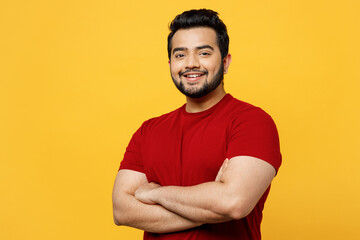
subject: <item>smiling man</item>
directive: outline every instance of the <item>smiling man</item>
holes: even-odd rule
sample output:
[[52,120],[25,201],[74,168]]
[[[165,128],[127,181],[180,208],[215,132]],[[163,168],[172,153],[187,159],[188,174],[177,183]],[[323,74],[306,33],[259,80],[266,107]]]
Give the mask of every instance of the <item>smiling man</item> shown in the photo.
[[[202,27],[196,27],[198,28],[182,29],[177,31],[172,40],[172,46],[175,46],[171,51],[170,61],[171,75],[174,82],[177,87],[182,93],[191,98],[199,98],[204,96],[215,90],[222,82],[224,71],[224,63],[227,70],[232,56],[228,55],[223,59],[216,41],[217,37],[214,29]],[[220,87],[218,91],[224,91],[224,89]],[[205,45],[197,45],[203,43]]]
[[223,82],[231,61],[231,56],[228,52],[229,40],[226,27],[214,11],[202,9],[187,11],[179,15],[172,21],[168,38],[168,51],[171,76],[175,85],[186,97],[186,104],[171,112],[144,122],[134,134],[127,148],[115,181],[113,193],[113,206],[114,220],[117,225],[125,225],[145,230],[144,239],[199,239],[203,240],[222,239],[261,239],[260,226],[264,204],[269,192],[271,182],[281,164],[281,157],[276,127],[270,116],[259,108],[234,98],[224,90]]

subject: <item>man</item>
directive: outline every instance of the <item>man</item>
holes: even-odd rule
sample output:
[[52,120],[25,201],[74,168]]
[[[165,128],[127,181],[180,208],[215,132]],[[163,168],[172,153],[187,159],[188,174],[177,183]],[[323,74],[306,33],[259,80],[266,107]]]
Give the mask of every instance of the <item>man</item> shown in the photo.
[[113,196],[114,222],[118,225],[125,225],[145,230],[144,239],[261,239],[260,226],[264,204],[272,181],[281,163],[277,130],[270,116],[261,109],[236,99],[224,91],[223,76],[228,70],[232,58],[228,51],[229,40],[226,27],[214,11],[202,9],[187,11],[177,16],[170,25],[171,32],[168,37],[168,51],[171,76],[176,86],[186,97],[186,104],[172,112],[146,121],[134,134],[128,146],[114,185]]

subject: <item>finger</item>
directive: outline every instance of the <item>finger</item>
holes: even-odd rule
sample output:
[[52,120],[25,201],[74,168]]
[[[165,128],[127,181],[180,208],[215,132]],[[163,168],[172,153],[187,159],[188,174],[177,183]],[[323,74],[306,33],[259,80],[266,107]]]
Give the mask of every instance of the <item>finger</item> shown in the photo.
[[220,179],[222,175],[222,174],[227,166],[228,159],[225,159],[225,160],[219,170],[215,179],[215,181],[220,181]]
[[221,168],[219,170],[215,179],[215,181],[220,181],[220,178],[222,174],[222,167],[223,169],[222,165]]
[[229,163],[229,159],[227,157],[224,162],[222,171],[226,171],[225,170],[227,167]]
[[134,197],[139,201],[145,204],[151,205],[155,205],[156,203],[150,200],[146,194],[147,193],[145,193],[142,191],[137,191],[136,190],[135,195]]

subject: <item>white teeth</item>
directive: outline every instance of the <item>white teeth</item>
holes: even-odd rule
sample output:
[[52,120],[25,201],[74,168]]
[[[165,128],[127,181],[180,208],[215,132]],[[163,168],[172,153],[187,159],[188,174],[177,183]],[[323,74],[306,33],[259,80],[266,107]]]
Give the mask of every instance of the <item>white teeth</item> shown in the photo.
[[187,77],[193,78],[201,76],[202,75],[187,75]]

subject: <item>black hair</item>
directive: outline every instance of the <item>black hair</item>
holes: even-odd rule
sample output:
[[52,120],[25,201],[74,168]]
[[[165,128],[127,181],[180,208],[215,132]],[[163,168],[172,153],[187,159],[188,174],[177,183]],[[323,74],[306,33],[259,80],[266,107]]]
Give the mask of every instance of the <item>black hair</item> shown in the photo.
[[170,32],[168,36],[168,56],[170,61],[171,55],[172,43],[172,39],[175,33],[180,29],[187,29],[197,27],[209,27],[215,30],[217,37],[217,41],[221,54],[223,60],[228,54],[229,43],[229,39],[226,26],[223,22],[218,16],[218,13],[212,10],[206,9],[200,9],[198,10],[192,10],[186,11],[176,16],[169,26]]

